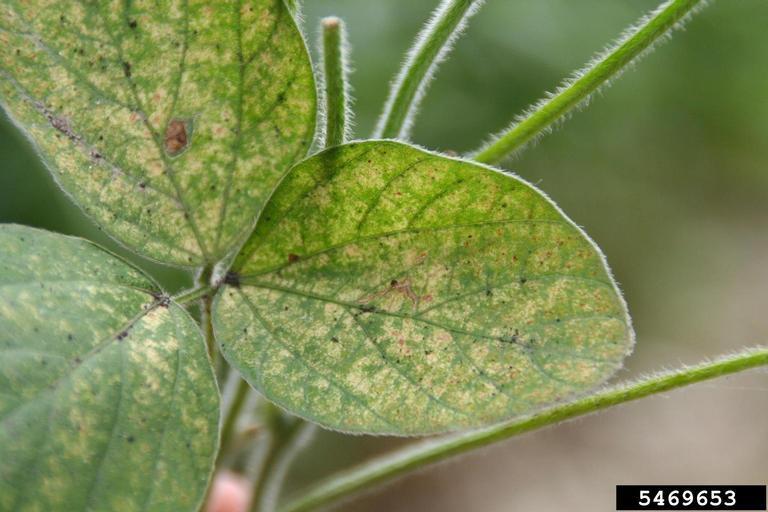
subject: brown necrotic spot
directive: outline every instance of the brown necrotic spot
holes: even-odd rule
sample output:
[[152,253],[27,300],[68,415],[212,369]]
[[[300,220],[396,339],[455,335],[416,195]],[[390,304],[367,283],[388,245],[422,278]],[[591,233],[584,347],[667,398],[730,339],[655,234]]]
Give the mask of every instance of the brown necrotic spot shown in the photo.
[[187,148],[189,141],[187,126],[187,122],[178,119],[174,119],[169,122],[165,132],[165,150],[169,155],[174,156],[179,154]]
[[69,122],[66,118],[49,115],[48,119],[51,124],[55,129],[74,141],[78,138],[72,130]]

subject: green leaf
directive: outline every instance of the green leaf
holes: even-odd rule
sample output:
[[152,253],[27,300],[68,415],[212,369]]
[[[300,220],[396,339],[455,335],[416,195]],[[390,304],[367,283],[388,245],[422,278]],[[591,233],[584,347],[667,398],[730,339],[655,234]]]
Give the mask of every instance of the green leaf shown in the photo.
[[157,286],[139,271],[87,241],[20,226],[0,225],[0,442],[0,510],[26,511],[95,510],[126,511],[195,511],[202,500],[212,468],[218,440],[218,393],[200,331],[185,311],[162,295]]
[[298,165],[277,188],[214,303],[214,328],[224,356],[265,396],[294,413],[328,427],[346,431],[398,434],[425,434],[484,425],[525,413],[590,389],[612,375],[632,346],[633,336],[625,306],[598,249],[556,206],[528,183],[483,166],[426,152],[400,143],[375,141],[351,144],[326,151]]
[[115,238],[143,255],[166,263],[195,266],[218,261],[248,234],[269,193],[289,166],[305,154],[313,136],[315,120],[315,84],[306,47],[290,13],[281,0],[253,0],[214,2],[189,1],[75,2],[60,0],[51,2],[11,0],[0,4],[0,102],[17,123],[24,127],[51,168],[56,180],[93,219]]

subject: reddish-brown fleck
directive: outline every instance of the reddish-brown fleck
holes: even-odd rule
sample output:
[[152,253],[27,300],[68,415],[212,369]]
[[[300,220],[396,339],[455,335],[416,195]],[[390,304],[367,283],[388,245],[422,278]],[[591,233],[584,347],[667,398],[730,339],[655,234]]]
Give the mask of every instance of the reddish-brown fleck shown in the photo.
[[174,119],[167,126],[165,134],[165,147],[167,154],[174,155],[178,154],[186,148],[188,144],[188,137],[186,124],[183,120]]

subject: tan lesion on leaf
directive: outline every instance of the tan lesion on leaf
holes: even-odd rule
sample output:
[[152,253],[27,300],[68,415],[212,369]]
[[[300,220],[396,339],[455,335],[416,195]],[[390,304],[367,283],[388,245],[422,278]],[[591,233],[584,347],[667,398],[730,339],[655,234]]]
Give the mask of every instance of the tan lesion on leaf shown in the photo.
[[418,310],[420,304],[431,301],[433,298],[431,294],[418,295],[414,290],[410,279],[406,278],[401,280],[392,279],[385,288],[376,292],[364,296],[358,301],[362,304],[369,304],[377,301],[380,299],[389,299],[394,302],[399,298],[403,300],[410,301],[413,305],[415,310]]
[[167,153],[171,156],[175,156],[181,153],[188,147],[190,135],[188,128],[188,122],[180,119],[172,119],[167,125],[164,137],[164,146]]

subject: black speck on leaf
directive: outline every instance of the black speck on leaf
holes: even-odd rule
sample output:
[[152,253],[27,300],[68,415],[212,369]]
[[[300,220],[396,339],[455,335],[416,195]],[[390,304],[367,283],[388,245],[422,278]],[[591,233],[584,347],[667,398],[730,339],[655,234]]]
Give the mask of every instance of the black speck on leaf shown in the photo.
[[225,276],[224,281],[225,284],[238,288],[240,287],[240,277],[238,273],[233,271],[229,271]]

